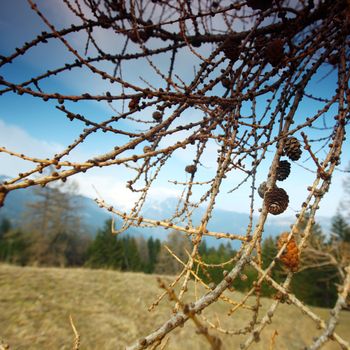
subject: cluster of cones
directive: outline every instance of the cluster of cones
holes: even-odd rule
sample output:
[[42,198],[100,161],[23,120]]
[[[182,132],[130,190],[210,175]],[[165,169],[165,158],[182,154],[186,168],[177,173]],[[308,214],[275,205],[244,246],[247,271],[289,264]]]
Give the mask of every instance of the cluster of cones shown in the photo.
[[[265,204],[269,213],[276,215],[282,213],[288,208],[289,198],[285,190],[276,186],[268,190],[267,191],[267,186],[265,181],[259,187],[258,192],[261,197],[264,198]],[[278,249],[281,249],[285,243],[286,245],[283,253],[280,257],[280,261],[288,268],[292,271],[297,271],[300,262],[299,251],[295,238],[291,237],[288,243],[289,232],[285,232],[280,235],[277,243]],[[291,160],[295,161],[299,159],[302,153],[301,146],[298,140],[294,137],[289,137],[285,142],[283,150],[283,155],[287,156]],[[285,180],[289,176],[291,169],[291,164],[286,160],[280,160],[276,170],[276,180],[281,181]]]
[[[260,197],[264,198],[267,209],[270,214],[277,215],[283,213],[287,209],[289,202],[289,197],[285,190],[276,186],[268,190],[267,191],[267,186],[265,181],[259,187],[258,192]],[[291,137],[286,140],[283,151],[285,156],[294,161],[299,159],[302,153],[301,146],[298,140],[294,137]],[[281,181],[285,180],[289,176],[291,168],[291,164],[286,160],[281,160],[278,165],[276,172],[276,180]]]

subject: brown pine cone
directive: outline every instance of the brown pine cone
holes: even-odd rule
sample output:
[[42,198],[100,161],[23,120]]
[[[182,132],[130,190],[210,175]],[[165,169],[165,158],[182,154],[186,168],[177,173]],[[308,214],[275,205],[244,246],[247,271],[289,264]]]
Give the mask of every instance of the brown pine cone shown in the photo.
[[140,98],[138,97],[133,97],[130,101],[128,105],[130,111],[131,110],[136,109],[138,107],[140,100]]
[[280,39],[275,39],[271,41],[270,41],[265,48],[265,56],[268,62],[274,67],[279,65],[283,59],[285,55],[284,50],[284,44],[282,40]]
[[282,160],[281,162],[280,160],[276,171],[276,177],[278,181],[282,181],[286,179],[289,175],[290,174],[291,164],[286,160]]
[[150,146],[144,146],[143,151],[145,153],[147,153],[153,150],[152,149]]
[[152,115],[152,116],[154,120],[159,122],[160,121],[162,120],[162,113],[158,111],[155,111]]
[[300,159],[302,153],[301,146],[298,140],[295,137],[291,137],[287,139],[284,146],[284,154],[290,158],[291,160],[295,161]]
[[240,48],[239,50],[240,40],[239,40],[232,38],[228,38],[224,43],[222,49],[226,57],[227,58],[233,61],[236,61],[238,58],[240,54]]
[[222,82],[222,84],[225,88],[229,89],[231,85],[231,83],[230,79],[226,78],[223,78],[221,82]]
[[269,213],[276,215],[283,213],[287,208],[288,207],[289,199],[288,195],[285,190],[281,189],[283,188],[274,187],[266,192],[265,195],[265,204]]
[[98,18],[98,22],[101,26],[102,28],[106,29],[110,28],[113,22],[113,20],[111,18],[104,14],[101,14]]
[[[288,242],[286,247],[280,258],[281,262],[292,271],[294,272],[298,270],[299,263],[300,261],[299,254],[299,250],[296,242],[294,237],[291,237],[290,241]],[[281,249],[282,247],[287,241],[289,234],[288,232],[283,232],[279,237],[277,243],[278,249]]]
[[190,174],[194,174],[196,171],[196,166],[194,165],[188,165],[185,167],[185,171]]

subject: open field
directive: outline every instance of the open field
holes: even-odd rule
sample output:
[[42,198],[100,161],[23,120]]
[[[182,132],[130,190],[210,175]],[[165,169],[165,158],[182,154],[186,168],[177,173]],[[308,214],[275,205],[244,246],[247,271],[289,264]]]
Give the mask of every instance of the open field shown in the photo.
[[[20,267],[0,265],[0,338],[10,345],[10,349],[72,349],[73,335],[69,320],[69,313],[73,316],[74,322],[81,336],[81,349],[120,349],[160,325],[172,312],[166,298],[155,311],[149,312],[146,310],[160,292],[154,275],[146,275],[139,273],[124,273],[102,270]],[[253,344],[252,349],[269,349],[271,336],[276,331],[278,332],[274,349],[302,349],[308,345],[317,331],[314,323],[293,306],[282,304],[270,325],[266,329],[260,342]],[[207,349],[208,345],[202,337],[194,332],[193,326],[189,321],[184,327],[176,330],[170,337],[167,349],[189,349],[193,350]],[[220,302],[210,307],[206,315],[223,314],[221,326],[231,328],[243,327],[250,322],[250,311],[238,311],[229,318],[226,314],[227,307]],[[341,321],[336,331],[346,339],[350,341],[350,312],[342,312]],[[223,349],[239,349],[239,344],[245,337],[219,335],[224,343]],[[313,308],[316,313],[326,318],[329,313],[326,309]],[[323,349],[339,349],[335,343],[329,343]],[[264,310],[272,302],[264,298],[262,302]],[[232,293],[232,299],[239,300],[242,294]]]

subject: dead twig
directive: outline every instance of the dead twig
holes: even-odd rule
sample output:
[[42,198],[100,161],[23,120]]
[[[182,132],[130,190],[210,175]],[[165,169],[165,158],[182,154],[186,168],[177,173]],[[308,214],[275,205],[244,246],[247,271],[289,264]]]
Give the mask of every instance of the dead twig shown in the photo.
[[80,346],[80,336],[74,324],[73,319],[71,315],[69,315],[70,324],[72,328],[74,335],[74,340],[72,350],[79,350]]

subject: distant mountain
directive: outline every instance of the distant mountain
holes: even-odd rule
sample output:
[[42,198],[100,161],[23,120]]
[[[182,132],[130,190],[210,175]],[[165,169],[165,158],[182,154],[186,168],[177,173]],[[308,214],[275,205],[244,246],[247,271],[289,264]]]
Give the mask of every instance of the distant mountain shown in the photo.
[[[242,235],[246,235],[246,229],[249,222],[249,214],[241,213],[220,209],[215,209],[207,229],[212,231],[234,233]],[[9,218],[15,224],[19,224],[26,209],[27,203],[36,201],[37,197],[32,187],[21,189],[10,192],[6,198],[5,205],[0,210],[0,218],[5,217]],[[105,221],[111,217],[110,213],[103,209],[99,208],[92,199],[78,194],[74,199],[77,204],[81,208],[82,221],[90,235],[95,235],[98,229],[102,227]],[[171,218],[177,205],[178,200],[175,198],[170,198],[163,201],[153,201],[148,203],[144,208],[142,212],[143,217],[158,220],[163,220]],[[289,229],[290,225],[294,222],[295,218],[291,217],[274,217],[270,215],[265,225],[264,236],[275,236],[284,231]],[[146,239],[150,236],[163,240],[168,236],[168,231],[161,227],[155,228],[129,228],[128,233],[134,236],[142,236]],[[200,207],[194,212],[193,219],[193,225],[199,225],[201,218],[205,211],[205,208]],[[320,224],[325,232],[329,232],[330,219],[325,217],[318,217],[316,221]],[[207,243],[214,246],[218,245],[223,241],[208,237]],[[9,179],[8,177],[0,175],[0,183]],[[115,221],[117,227],[121,225],[121,220],[117,217]],[[253,225],[256,223],[257,218],[254,216]],[[237,247],[238,242],[232,245]],[[179,223],[181,226],[185,223]]]
[[[249,223],[249,214],[220,209],[214,209],[212,217],[208,225],[208,230],[212,231],[245,235],[247,227]],[[173,214],[178,202],[177,198],[172,198],[165,201],[153,202],[146,206],[142,213],[144,217],[160,220],[170,218]],[[282,217],[270,215],[265,223],[264,232],[264,236],[276,236],[282,232],[290,229],[290,227],[295,221],[295,217],[287,216],[282,216]],[[324,217],[317,217],[316,222],[321,225],[324,232],[328,234],[330,227],[330,218]],[[201,219],[206,209],[200,206],[194,213],[192,219],[194,225],[199,225]],[[209,238],[208,243],[212,245],[219,245],[221,241],[214,238]],[[154,228],[155,232],[160,236],[166,234],[166,231],[162,228]],[[257,220],[257,216],[254,216],[253,223],[253,230]],[[184,225],[184,223],[180,223],[180,225]]]
[[[30,188],[20,189],[9,192],[6,198],[4,206],[0,210],[0,218],[5,217],[11,220],[14,225],[18,225],[22,219],[28,203],[37,201],[38,199],[33,187],[28,187]],[[94,235],[99,228],[103,226],[104,222],[110,217],[110,214],[103,210],[101,210],[91,198],[85,197],[77,194],[74,198],[74,203],[76,203],[78,207],[82,208],[81,212],[83,225],[85,225],[89,234]],[[0,176],[0,183],[10,179],[5,176]]]
[[[20,189],[9,192],[7,196],[3,207],[0,208],[0,219],[5,217],[9,219],[14,226],[20,225],[27,207],[28,203],[34,202],[39,199],[35,192],[34,187],[27,187],[29,188]],[[76,206],[81,209],[80,214],[82,218],[82,223],[86,229],[87,233],[92,236],[94,236],[99,228],[103,227],[105,221],[111,218],[111,213],[99,207],[91,198],[80,195],[74,195],[73,201]],[[159,238],[163,240],[167,237],[167,232],[160,233],[155,231],[152,229],[145,229],[132,227],[126,231],[129,235],[136,236],[142,236],[146,239],[151,236]],[[0,184],[6,181],[10,180],[10,178],[0,174]],[[121,218],[115,218],[115,223],[116,227],[120,227],[122,223]]]

